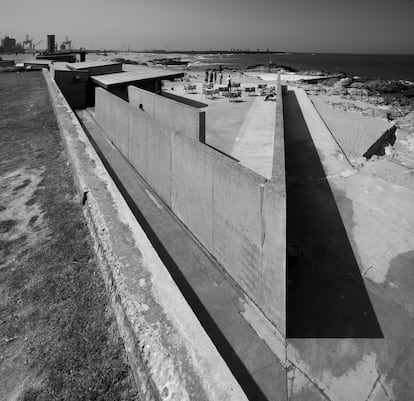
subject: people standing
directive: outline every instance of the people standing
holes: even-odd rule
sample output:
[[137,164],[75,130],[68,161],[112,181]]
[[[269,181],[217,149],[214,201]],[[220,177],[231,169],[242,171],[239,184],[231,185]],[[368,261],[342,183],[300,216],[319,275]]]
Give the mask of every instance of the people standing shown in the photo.
[[231,92],[231,78],[230,73],[227,78],[227,83],[228,91]]
[[214,83],[218,82],[217,81],[217,72],[214,68]]
[[208,83],[209,79],[209,70],[208,68],[205,72],[205,83]]
[[219,81],[220,85],[222,85],[223,77],[223,75],[221,71],[219,74]]

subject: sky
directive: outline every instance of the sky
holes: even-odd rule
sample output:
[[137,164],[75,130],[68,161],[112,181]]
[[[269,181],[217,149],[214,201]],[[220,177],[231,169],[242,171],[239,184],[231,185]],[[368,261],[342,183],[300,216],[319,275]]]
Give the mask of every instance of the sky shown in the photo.
[[129,46],[131,50],[160,49],[202,50],[240,48],[295,52],[371,53],[394,54],[414,54],[414,0],[63,0],[0,0],[0,36],[8,35],[22,41],[26,33],[36,41],[44,40],[38,48],[46,47],[46,34],[55,34],[57,43],[62,42],[67,34],[75,46],[98,49],[125,49]]

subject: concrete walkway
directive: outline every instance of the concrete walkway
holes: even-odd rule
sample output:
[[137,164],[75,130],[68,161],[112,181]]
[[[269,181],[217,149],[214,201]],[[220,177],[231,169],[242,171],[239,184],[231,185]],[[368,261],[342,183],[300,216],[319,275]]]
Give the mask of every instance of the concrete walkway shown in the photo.
[[276,356],[263,340],[259,337],[242,315],[249,314],[248,303],[214,262],[206,253],[183,225],[171,213],[106,138],[104,133],[93,119],[93,113],[86,111],[77,113],[110,174],[118,186],[135,216],[197,317],[249,399],[257,401],[266,401],[287,400],[286,372]]
[[[249,96],[244,93],[241,100],[237,102],[229,102],[228,98],[221,95],[211,99],[202,94],[201,84],[198,84],[196,93],[185,93],[182,83],[176,83],[172,92],[171,88],[167,93],[177,95],[206,104],[206,143],[238,160],[243,165],[268,179],[271,179],[273,156],[273,148],[276,118],[276,103],[272,101],[264,101],[264,96]],[[248,84],[242,84],[241,89],[247,86],[253,86]]]
[[275,119],[276,115],[275,110],[276,106],[274,102],[270,101],[265,102],[262,96],[255,98],[248,113],[245,117],[243,124],[236,139],[233,152],[233,156],[239,160],[241,164],[269,179],[271,178],[273,157],[273,149],[275,126]]
[[[294,273],[288,292],[288,325],[295,334],[307,334],[312,331],[330,338],[289,338],[286,358],[291,362],[288,368],[288,391],[290,400],[374,401],[393,400],[410,400],[414,391],[414,274],[414,193],[396,185],[352,170],[321,119],[304,92],[298,89],[288,92],[285,104],[288,185],[288,237],[297,242],[303,251],[296,266],[289,265],[289,271]],[[306,318],[298,304],[309,310],[317,320]],[[308,324],[301,323],[295,314],[301,314]]]
[[287,333],[289,338],[338,338],[367,337],[380,338],[382,335],[359,270],[358,265],[344,227],[338,209],[310,134],[294,92],[288,92],[284,99],[284,105],[287,189],[287,244],[293,244],[299,247],[301,256],[288,259],[288,276],[289,280],[287,300]]

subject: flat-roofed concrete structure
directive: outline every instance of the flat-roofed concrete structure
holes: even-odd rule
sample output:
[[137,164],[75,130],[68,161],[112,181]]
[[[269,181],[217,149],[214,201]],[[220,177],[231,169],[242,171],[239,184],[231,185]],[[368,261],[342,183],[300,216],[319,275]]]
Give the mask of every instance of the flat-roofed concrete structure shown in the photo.
[[122,98],[123,99],[128,101],[128,85],[135,86],[154,93],[161,93],[161,82],[164,80],[172,80],[184,77],[184,72],[180,72],[176,71],[172,72],[155,68],[149,68],[143,67],[133,71],[125,72],[113,74],[109,74],[90,77],[97,87],[101,87]]
[[59,61],[64,62],[76,62],[76,54],[68,53],[52,53],[50,54],[40,55],[36,57],[36,59],[43,60]]
[[68,63],[67,66],[70,70],[77,71],[83,71],[87,70],[90,76],[96,75],[100,75],[112,73],[117,73],[122,72],[122,63],[118,62],[102,61],[88,61],[86,62]]
[[50,69],[54,71],[52,75],[71,107],[74,108],[81,109],[94,104],[94,94],[95,86],[90,79],[91,76],[118,73],[122,72],[122,63],[106,61],[90,61],[86,62],[66,63],[53,64]]
[[24,62],[23,64],[25,68],[31,67],[29,68],[32,69],[40,70],[44,68],[50,69],[49,68],[52,63],[52,61],[44,59],[40,60],[36,59],[37,60],[29,60]]

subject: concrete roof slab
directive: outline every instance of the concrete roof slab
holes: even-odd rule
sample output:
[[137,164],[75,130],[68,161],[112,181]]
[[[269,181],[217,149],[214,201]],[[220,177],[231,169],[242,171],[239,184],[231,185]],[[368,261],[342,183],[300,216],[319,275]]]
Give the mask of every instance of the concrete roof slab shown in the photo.
[[118,73],[93,76],[92,79],[95,83],[104,88],[107,89],[110,87],[120,85],[127,85],[138,82],[143,81],[171,80],[175,78],[180,78],[184,76],[184,72],[170,72],[154,68],[143,68],[135,71]]

